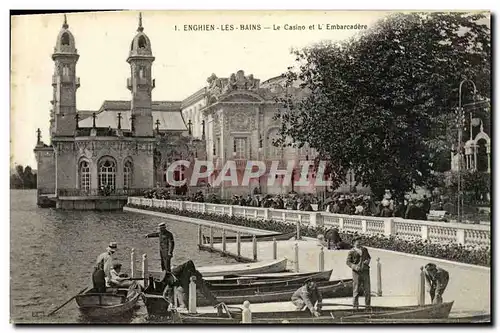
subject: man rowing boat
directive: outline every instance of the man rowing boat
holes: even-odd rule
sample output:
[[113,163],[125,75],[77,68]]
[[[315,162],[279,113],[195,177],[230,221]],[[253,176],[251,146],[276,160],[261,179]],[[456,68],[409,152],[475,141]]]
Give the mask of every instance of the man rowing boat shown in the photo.
[[133,282],[130,279],[127,274],[123,273],[121,273],[121,270],[122,264],[118,263],[113,264],[113,268],[110,272],[109,286],[112,287],[127,288],[131,286]]
[[322,305],[322,296],[315,282],[311,279],[306,279],[305,284],[295,291],[291,298],[292,303],[296,306],[296,311],[301,311],[306,308],[310,311],[313,316],[319,317]]

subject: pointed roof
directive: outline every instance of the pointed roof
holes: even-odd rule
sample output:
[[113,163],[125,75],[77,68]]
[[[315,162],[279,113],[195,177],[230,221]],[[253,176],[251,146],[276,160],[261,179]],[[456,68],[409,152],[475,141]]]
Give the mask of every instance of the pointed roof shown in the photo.
[[73,35],[69,29],[69,25],[68,23],[66,14],[64,14],[64,18],[62,26],[60,31],[57,37],[56,44],[54,48],[53,59],[55,55],[77,55],[77,51],[75,43],[75,39]]
[[142,13],[139,13],[139,20],[137,32],[132,41],[128,61],[133,57],[149,58],[153,60],[152,54],[151,43],[149,37],[144,33],[144,29],[142,21]]

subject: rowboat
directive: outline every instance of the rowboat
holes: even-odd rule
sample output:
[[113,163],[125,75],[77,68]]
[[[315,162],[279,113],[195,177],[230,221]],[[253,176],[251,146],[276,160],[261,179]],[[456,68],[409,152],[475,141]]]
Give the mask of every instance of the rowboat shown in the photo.
[[135,282],[128,288],[107,288],[106,293],[97,293],[93,288],[75,297],[76,302],[81,313],[85,316],[91,318],[97,318],[108,319],[115,316],[122,315],[131,311],[135,306],[141,294],[141,287]]
[[[219,289],[216,287],[210,287],[210,289],[217,297],[221,301],[228,304],[225,300],[220,299],[221,297],[239,295],[254,295],[273,292],[283,292],[288,291],[295,292],[299,288],[304,285],[304,281],[296,282],[291,281],[280,285],[273,284],[245,285],[236,285],[228,289]],[[334,286],[342,285],[348,288],[346,284],[352,283],[352,279],[347,280],[321,281],[315,282],[321,292],[325,291],[326,295],[323,297],[327,298],[330,293],[330,288]],[[339,296],[330,296],[334,298]],[[351,296],[352,294],[352,287],[351,289]]]
[[[220,291],[214,290],[213,292],[217,298],[217,300],[226,304],[241,304],[248,300],[251,304],[256,303],[264,303],[285,301],[289,301],[294,293],[301,285],[292,285],[290,286],[279,287],[260,290],[253,288],[245,289],[240,291],[236,288],[232,291]],[[321,292],[324,298],[335,298],[352,296],[353,290],[353,283],[352,278],[348,280],[342,280],[322,282],[317,283],[319,291]],[[204,298],[198,300],[198,305],[201,306],[210,305]]]
[[[417,319],[439,319],[448,318],[452,307],[454,302],[446,302],[448,303],[434,304],[418,307],[414,309],[406,309],[399,311],[388,313],[381,313],[368,315],[360,319],[365,320],[378,319],[402,320]],[[356,321],[356,316],[351,316],[349,320],[355,319]]]
[[[219,265],[199,267],[197,269],[203,276],[203,278],[208,277],[218,277],[235,274],[240,275],[258,274],[265,273],[277,273],[286,271],[287,260],[286,258],[277,260],[256,262],[254,263],[245,263],[225,265]],[[163,276],[162,272],[156,271],[150,271],[148,274],[159,280]]]
[[[440,320],[444,321],[448,318],[453,302],[436,305],[413,306],[393,307],[382,307],[374,306],[370,308],[351,309],[322,310],[321,317],[315,317],[311,315],[309,311],[285,311],[263,312],[252,312],[252,324],[282,324],[286,323],[295,324],[339,324],[348,323],[352,324],[359,323],[395,323],[414,322],[438,321]],[[241,322],[242,308],[228,307],[229,313],[220,311],[217,313],[205,313],[199,314],[177,313],[173,316],[174,320],[184,323],[199,324],[236,324]],[[398,318],[402,312],[409,316],[408,318]],[[430,316],[433,318],[426,318]]]
[[242,276],[238,278],[230,279],[222,279],[206,281],[211,290],[234,290],[234,288],[247,288],[263,286],[270,287],[276,287],[303,284],[307,279],[311,279],[315,281],[329,281],[332,271],[331,269],[330,271],[320,272],[304,275],[302,277],[288,278],[262,278],[258,276],[247,276],[249,277]]
[[[278,241],[283,240],[288,240],[295,236],[297,232],[293,232],[284,234],[281,233],[261,235],[255,235],[256,241],[273,241],[274,238]],[[244,236],[240,236],[240,242],[251,242],[253,239],[253,235],[246,235]],[[225,239],[227,243],[232,242],[237,242],[237,236],[226,236]],[[222,236],[213,237],[213,243],[222,243]],[[203,234],[203,240],[204,244],[210,244],[210,237]]]
[[263,281],[272,281],[291,280],[301,278],[308,279],[306,278],[312,277],[318,281],[325,280],[329,279],[333,270],[327,271],[312,272],[302,273],[287,272],[273,273],[267,273],[248,275],[226,275],[222,277],[208,277],[204,279],[212,284],[230,284],[232,283],[237,284],[240,280]]
[[[245,301],[252,303],[264,303],[286,301],[290,301],[293,294],[301,285],[300,284],[277,287],[268,287],[264,286],[240,289],[236,286],[231,290],[211,290],[216,297],[218,301],[227,304],[241,304]],[[347,297],[352,295],[353,289],[353,281],[351,279],[347,280],[327,281],[318,282],[318,288],[324,298],[328,298]],[[143,294],[143,300],[150,315],[165,315],[167,307],[166,301],[160,293],[147,290]],[[203,306],[210,305],[208,301],[198,292],[197,303],[198,306]]]

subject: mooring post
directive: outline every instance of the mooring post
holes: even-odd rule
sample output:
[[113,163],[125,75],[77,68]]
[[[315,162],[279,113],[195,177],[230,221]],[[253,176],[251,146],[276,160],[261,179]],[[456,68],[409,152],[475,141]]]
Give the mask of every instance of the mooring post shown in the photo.
[[277,241],[275,237],[273,237],[273,259],[276,260],[277,258]]
[[241,234],[238,230],[236,237],[238,238],[236,238],[237,244],[237,257],[239,258],[241,255]]
[[243,304],[242,319],[242,323],[245,324],[250,324],[252,321],[252,316],[250,308],[250,303],[249,301],[245,301]]
[[142,274],[144,281],[144,288],[147,288],[149,280],[148,267],[148,263],[147,254],[143,254],[142,259]]
[[252,238],[253,248],[253,257],[254,261],[257,261],[257,241],[255,233]]
[[190,277],[189,290],[189,313],[197,313],[197,303],[196,305],[197,300],[196,281],[196,276],[192,276]]
[[301,229],[302,216],[300,215],[298,215],[298,220],[296,224],[296,240],[300,240],[301,238],[300,227]]
[[299,250],[298,243],[295,243],[294,248],[295,259],[294,263],[295,267],[295,272],[299,272]]
[[210,226],[209,229],[210,244],[210,248],[212,248],[213,250],[214,245],[214,241],[213,228],[214,227]]
[[198,226],[198,247],[201,247],[199,246],[203,245],[203,241],[202,226],[200,223]]
[[381,265],[380,258],[377,258],[377,296],[382,296],[382,280]]
[[222,252],[225,253],[226,253],[226,232],[224,228],[222,230]]
[[136,262],[135,253],[135,249],[133,248],[131,249],[130,264],[130,268],[131,272],[130,277],[133,278],[135,277],[135,260]]
[[418,291],[418,305],[421,306],[425,305],[425,278],[424,267],[421,267],[420,270],[419,280]]
[[319,270],[320,272],[324,271],[324,250],[323,246],[320,247],[319,258]]

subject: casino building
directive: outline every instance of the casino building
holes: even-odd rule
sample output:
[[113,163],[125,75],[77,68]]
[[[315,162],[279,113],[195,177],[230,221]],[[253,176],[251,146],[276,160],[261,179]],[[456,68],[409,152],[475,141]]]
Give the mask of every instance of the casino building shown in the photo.
[[[209,185],[220,172],[226,161],[235,161],[238,179],[242,178],[248,160],[261,160],[269,166],[271,161],[278,160],[280,170],[286,169],[287,162],[313,159],[316,153],[307,147],[276,147],[273,142],[281,123],[273,117],[278,107],[275,98],[285,90],[281,76],[262,81],[239,70],[225,78],[213,74],[208,78],[205,86],[181,101],[153,101],[151,93],[155,86],[152,69],[155,61],[152,43],[144,31],[140,15],[137,30],[131,41],[127,62],[130,66],[130,75],[125,82],[131,94],[129,101],[105,100],[98,110],[77,110],[76,91],[81,85],[77,72],[78,54],[74,37],[65,18],[56,40],[52,59],[54,63],[52,107],[50,114],[50,142],[43,142],[39,131],[35,150],[38,174],[38,203],[42,206],[55,204],[60,209],[100,209],[104,210],[121,208],[129,195],[138,195],[156,186],[166,186],[168,166],[177,159],[213,161],[214,171],[212,177],[200,181],[195,187],[227,197],[235,193],[246,194],[255,192],[268,193],[306,192],[319,194],[326,189],[314,186],[315,171],[312,167],[307,177],[310,182],[309,186],[294,186],[294,181],[284,186],[278,176],[272,186],[267,186],[268,172],[246,186],[230,186],[226,181],[216,188]],[[174,171],[173,179],[180,180],[187,176],[190,170],[179,169]],[[293,179],[298,179],[301,167],[297,163]],[[300,94],[299,88],[289,88]]]

